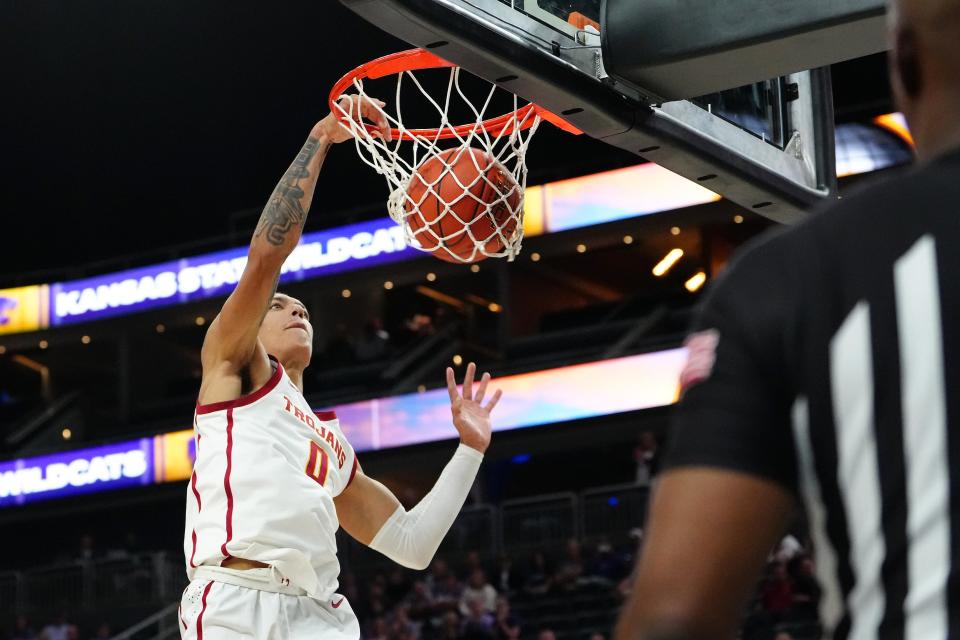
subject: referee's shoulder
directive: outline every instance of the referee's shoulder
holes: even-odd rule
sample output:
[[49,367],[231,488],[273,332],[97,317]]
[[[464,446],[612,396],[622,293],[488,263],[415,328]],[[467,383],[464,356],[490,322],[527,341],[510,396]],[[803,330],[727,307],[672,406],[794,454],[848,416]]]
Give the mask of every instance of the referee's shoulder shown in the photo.
[[854,187],[839,199],[823,203],[814,209],[809,217],[796,227],[798,234],[837,231],[848,229],[863,231],[862,224],[867,223],[873,228],[895,222],[898,215],[907,215],[924,200],[923,194],[928,193],[937,177],[933,172],[911,167],[905,167],[889,174],[878,176]]
[[884,228],[895,225],[898,216],[911,215],[922,198],[933,186],[929,173],[915,170],[901,170],[896,174],[877,178],[854,188],[842,198],[820,204],[802,221],[792,225],[776,227],[765,232],[744,245],[730,267],[755,269],[759,268],[788,270],[795,261],[815,250],[834,244],[842,244],[849,241],[850,237],[862,238],[865,233],[883,232]]

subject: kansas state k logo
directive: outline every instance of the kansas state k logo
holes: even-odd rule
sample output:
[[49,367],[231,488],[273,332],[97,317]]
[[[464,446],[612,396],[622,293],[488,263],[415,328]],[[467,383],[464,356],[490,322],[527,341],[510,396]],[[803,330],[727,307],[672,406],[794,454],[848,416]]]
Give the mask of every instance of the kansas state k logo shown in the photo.
[[18,305],[18,301],[15,299],[4,297],[0,297],[0,326],[9,324],[11,319],[10,317],[14,309],[16,309]]

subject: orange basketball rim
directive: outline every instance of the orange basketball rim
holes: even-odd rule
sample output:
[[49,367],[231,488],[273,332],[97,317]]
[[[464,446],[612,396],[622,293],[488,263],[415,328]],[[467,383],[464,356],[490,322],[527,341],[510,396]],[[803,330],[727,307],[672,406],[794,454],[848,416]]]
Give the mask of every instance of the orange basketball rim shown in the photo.
[[[479,128],[494,136],[509,135],[515,127],[519,130],[529,129],[535,121],[534,115],[571,134],[580,135],[581,131],[559,116],[534,103],[529,103],[516,110],[476,123],[432,129],[391,129],[392,139],[412,141],[421,136],[438,140],[464,137]],[[333,87],[329,95],[329,108],[334,112],[336,101],[359,80],[378,79],[407,72],[430,69],[453,68],[457,66],[424,49],[416,48],[387,55],[358,66],[343,76]],[[371,134],[375,129],[374,125],[363,124]]]

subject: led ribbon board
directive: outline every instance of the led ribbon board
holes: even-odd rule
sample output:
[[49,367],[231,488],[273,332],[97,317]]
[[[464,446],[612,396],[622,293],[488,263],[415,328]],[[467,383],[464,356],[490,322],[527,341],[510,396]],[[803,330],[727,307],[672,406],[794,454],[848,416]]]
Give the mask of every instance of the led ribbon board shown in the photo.
[[[498,378],[493,385],[505,392],[495,414],[494,429],[501,432],[673,404],[679,396],[679,375],[686,361],[686,350],[681,348]],[[143,439],[0,463],[0,508],[47,499],[142,485],[189,479],[196,453],[193,430],[181,430]],[[457,434],[450,420],[449,399],[445,387],[429,391],[335,406],[341,425],[355,449],[362,452],[455,438]]]
[[[239,280],[247,261],[247,248],[243,247],[95,277],[51,285],[51,325],[65,325],[229,294]],[[385,218],[304,235],[282,268],[280,283],[286,283],[395,261],[416,256],[416,251],[405,246],[401,230],[389,219]]]
[[0,463],[0,507],[23,504],[41,500],[149,484],[155,482],[154,471],[153,438],[144,438],[137,440]]

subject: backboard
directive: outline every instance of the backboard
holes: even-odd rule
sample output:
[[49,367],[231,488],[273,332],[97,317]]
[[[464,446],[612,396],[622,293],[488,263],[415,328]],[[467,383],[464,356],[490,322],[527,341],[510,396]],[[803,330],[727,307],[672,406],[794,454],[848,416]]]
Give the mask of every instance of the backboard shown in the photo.
[[[670,0],[340,0],[345,6],[379,27],[555,113],[589,136],[635,153],[692,180],[741,205],[780,222],[794,222],[820,200],[836,195],[832,94],[828,67],[804,70],[805,59],[823,64],[879,50],[883,45],[883,0],[835,0],[829,3],[797,3],[792,0],[738,0],[725,3],[703,0],[680,3]],[[727,29],[701,20],[718,20],[715,7],[734,7],[753,16],[763,34],[739,33],[743,21],[726,14]],[[656,59],[658,48],[647,51],[638,44],[658,37],[678,46],[665,61]],[[797,12],[793,5],[827,7],[822,14]],[[772,12],[765,21],[762,13],[781,1],[785,10]],[[786,74],[776,78],[749,75],[773,70]],[[681,34],[703,34],[689,43]],[[690,8],[702,3],[702,13]],[[664,37],[662,30],[679,35]]]

